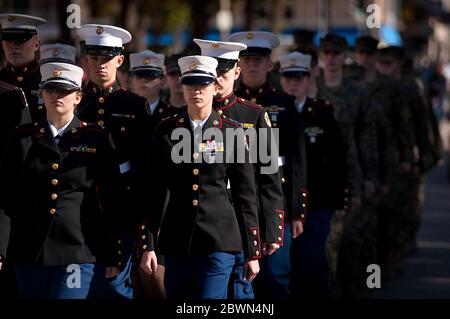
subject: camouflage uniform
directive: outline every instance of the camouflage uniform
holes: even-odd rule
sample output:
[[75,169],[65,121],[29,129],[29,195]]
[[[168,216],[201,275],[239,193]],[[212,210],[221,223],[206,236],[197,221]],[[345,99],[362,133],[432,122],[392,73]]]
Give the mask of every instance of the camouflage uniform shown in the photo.
[[433,131],[433,122],[436,121],[425,97],[423,87],[419,79],[414,79],[410,76],[404,76],[400,82],[400,102],[405,108],[409,108],[411,116],[410,123],[412,135],[408,145],[409,151],[412,155],[413,171],[405,176],[404,192],[407,196],[404,207],[401,226],[399,233],[401,240],[401,253],[406,254],[415,248],[416,234],[420,226],[421,213],[423,206],[424,195],[423,191],[424,181],[424,175],[436,164],[440,157],[439,150],[440,141],[436,137]]
[[[376,112],[366,91],[357,82],[361,77],[359,67],[346,69],[342,65],[342,78],[339,85],[332,87],[327,87],[323,75],[319,77],[317,83],[318,97],[329,100],[334,106],[336,118],[343,128],[343,134],[348,146],[354,145],[354,149],[349,147],[346,151],[347,169],[347,177],[350,188],[350,196],[356,204],[358,199],[362,204],[351,207],[341,223],[343,223],[342,227],[337,220],[334,229],[341,232],[341,242],[330,246],[340,250],[333,252],[339,256],[337,263],[337,285],[336,295],[350,295],[356,285],[363,280],[361,276],[365,273],[365,265],[361,265],[360,255],[363,247],[363,235],[367,228],[372,213],[373,215],[372,203],[368,201],[363,201],[362,191],[365,182],[375,184],[377,180],[378,166],[377,138],[375,126]],[[321,39],[319,49],[325,60],[330,54],[341,57],[343,52],[347,51],[347,41],[341,36],[334,34],[329,34]],[[339,234],[332,231],[330,238],[339,238]]]
[[[367,230],[364,234],[363,242],[365,247],[361,260],[364,265],[380,263],[384,272],[389,271],[390,263],[388,256],[391,256],[395,250],[396,225],[398,224],[399,209],[398,204],[399,192],[398,181],[399,149],[397,141],[398,133],[399,129],[397,123],[401,123],[405,112],[400,108],[396,102],[397,92],[397,84],[395,80],[381,74],[377,74],[374,80],[365,84],[372,102],[376,116],[376,126],[378,153],[378,177],[380,185],[388,187],[388,193],[378,192],[376,201],[371,201],[373,205],[373,212],[370,216]],[[368,201],[366,201],[366,208],[368,205]]]
[[[369,102],[369,98],[366,91],[352,81],[344,78],[341,85],[337,87],[331,88],[326,87],[322,77],[318,79],[319,96],[321,96],[325,91],[333,105],[339,106],[338,102],[334,101],[336,96],[341,102],[349,117],[348,119],[354,135],[347,138],[355,140],[356,150],[357,157],[350,158],[346,155],[349,162],[349,167],[360,167],[361,171],[361,175],[354,175],[353,171],[348,171],[348,176],[352,182],[352,191],[358,189],[362,189],[363,181],[369,181],[375,183],[377,179],[377,142],[375,126],[375,110]],[[363,239],[363,235],[368,226],[370,214],[373,210],[372,208],[373,204],[364,202],[361,209],[351,209],[344,219],[342,238],[340,246],[337,274],[338,278],[338,285],[342,285],[343,293],[349,294],[354,284],[358,285],[365,271],[366,265],[362,265],[360,260],[354,256],[359,256],[362,250]],[[351,197],[355,198],[357,193],[352,192]],[[340,229],[339,225],[336,229]]]

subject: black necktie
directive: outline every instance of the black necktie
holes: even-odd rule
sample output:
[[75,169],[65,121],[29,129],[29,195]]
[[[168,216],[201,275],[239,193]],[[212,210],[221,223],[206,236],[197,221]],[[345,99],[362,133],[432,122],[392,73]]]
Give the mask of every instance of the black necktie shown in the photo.
[[61,138],[62,137],[58,134],[53,138],[55,139],[55,143],[58,144]]

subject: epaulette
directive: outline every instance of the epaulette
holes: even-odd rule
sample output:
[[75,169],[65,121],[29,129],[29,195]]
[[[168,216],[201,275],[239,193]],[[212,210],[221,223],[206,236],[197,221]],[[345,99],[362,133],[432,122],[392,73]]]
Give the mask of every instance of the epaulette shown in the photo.
[[329,100],[321,98],[315,98],[313,99],[312,99],[314,103],[321,105],[326,105],[324,106],[331,107],[332,105],[332,104]]
[[178,115],[176,114],[171,116],[170,115],[161,119],[160,121],[163,122],[167,122],[171,120],[176,120]]
[[16,131],[20,132],[33,131],[38,126],[38,122],[33,122],[35,123],[29,123],[16,126]]
[[282,91],[277,89],[278,88],[273,88],[270,90],[274,93],[276,93],[282,96],[286,96],[288,97],[291,96],[286,93]]
[[324,112],[333,113],[333,106],[329,101],[319,98],[314,98],[313,100],[312,98],[313,106],[314,107],[308,106],[308,112],[310,112],[314,110],[317,112]]
[[80,125],[80,127],[81,129],[94,130],[102,132],[105,132],[105,129],[102,127],[94,123],[81,122]]
[[229,118],[223,118],[222,116],[222,121],[232,126],[238,127],[242,127],[242,124],[237,121],[234,120]]
[[263,107],[262,106],[258,104],[245,99],[240,97],[237,97],[237,101],[242,104],[256,109],[263,109]]

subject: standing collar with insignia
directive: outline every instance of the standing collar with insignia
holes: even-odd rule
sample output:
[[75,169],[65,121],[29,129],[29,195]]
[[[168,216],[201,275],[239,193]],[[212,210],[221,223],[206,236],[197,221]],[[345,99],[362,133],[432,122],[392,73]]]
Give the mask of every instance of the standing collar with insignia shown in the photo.
[[35,60],[26,66],[21,68],[17,68],[8,63],[7,64],[6,69],[11,73],[17,75],[24,75],[34,71],[38,70],[40,66],[37,60],[35,58]]
[[102,88],[93,83],[94,82],[89,81],[88,85],[87,83],[87,88],[89,92],[96,96],[106,96],[120,89],[121,88],[117,81],[105,88]]
[[242,97],[249,100],[252,100],[252,98],[256,98],[262,96],[268,89],[269,91],[270,87],[267,81],[261,86],[256,88],[251,88],[247,86],[243,83],[241,83],[238,96]]
[[228,106],[232,105],[236,100],[237,98],[235,94],[233,93],[232,93],[226,97],[221,98],[213,101],[213,107],[216,111],[218,109],[225,108]]
[[[41,138],[45,136],[53,137],[52,131],[51,131],[49,122],[45,119],[39,121],[34,123],[35,131],[35,135],[37,138]],[[85,126],[85,123],[80,121],[75,115],[70,122],[68,124],[64,131],[64,133],[70,132],[71,137],[72,136],[79,137],[80,132],[79,128]]]
[[[208,118],[204,120],[202,124],[202,128],[205,130],[212,127],[222,128],[222,119],[220,115],[216,112],[213,109],[212,111]],[[184,127],[188,128],[193,129],[191,122],[192,121],[187,111],[187,109],[185,109],[176,116],[174,116],[175,122],[177,127]]]

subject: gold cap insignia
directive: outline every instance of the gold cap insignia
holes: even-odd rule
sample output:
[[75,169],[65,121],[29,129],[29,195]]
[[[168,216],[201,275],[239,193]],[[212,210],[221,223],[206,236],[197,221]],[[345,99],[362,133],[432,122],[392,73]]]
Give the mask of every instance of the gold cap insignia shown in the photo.
[[297,61],[295,58],[292,58],[290,61],[290,66],[295,66]]
[[53,75],[56,77],[60,77],[62,73],[61,69],[56,69],[53,71]]
[[251,38],[252,40],[254,36],[253,33],[249,32],[251,33],[247,33],[247,39],[251,40]]
[[220,44],[216,43],[214,43],[211,45],[213,48],[217,48],[216,49],[220,47]]
[[190,64],[189,69],[192,70],[193,70],[197,68],[198,67],[198,63],[195,61],[194,61]]
[[96,33],[99,35],[103,33],[104,32],[104,28],[102,26],[98,26],[96,30]]
[[59,48],[53,48],[52,54],[54,58],[55,57],[57,56],[61,53],[60,52]]
[[11,22],[15,20],[15,16],[10,16],[12,15],[8,16],[8,21]]
[[145,57],[147,58],[144,58],[143,63],[144,65],[148,65],[149,64],[151,59],[149,57]]

